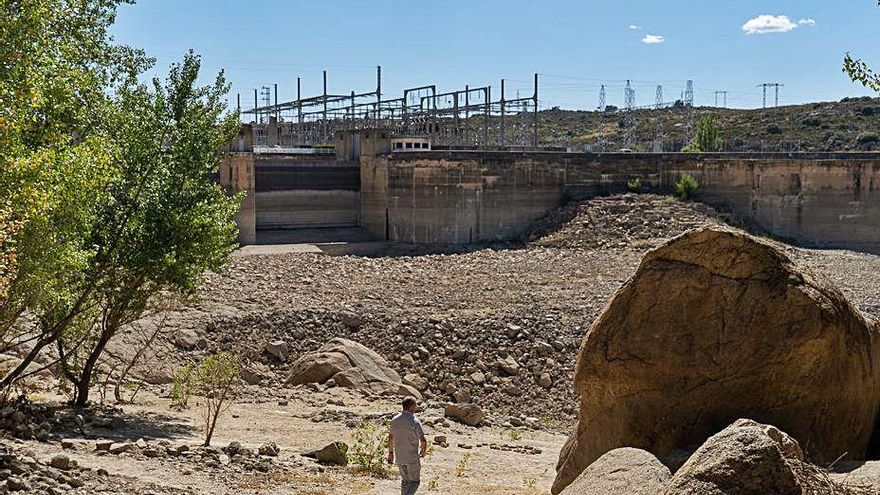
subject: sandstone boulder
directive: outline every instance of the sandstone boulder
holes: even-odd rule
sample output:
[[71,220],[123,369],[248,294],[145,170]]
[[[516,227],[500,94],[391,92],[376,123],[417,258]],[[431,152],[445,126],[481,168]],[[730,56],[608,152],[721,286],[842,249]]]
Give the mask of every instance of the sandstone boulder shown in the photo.
[[617,447],[630,446],[645,449],[661,457],[672,450],[692,448],[741,416],[779,426],[810,447],[809,454],[817,461],[830,462],[843,454],[858,459],[865,455],[880,402],[880,340],[877,323],[861,315],[832,284],[796,266],[776,244],[730,229],[714,227],[686,233],[647,253],[635,274],[619,290],[593,324],[581,345],[573,384],[581,399],[578,425],[561,452],[552,493],[559,493],[599,456]]
[[798,443],[786,434],[772,426],[759,424],[751,420],[740,419],[706,441],[676,473],[663,495],[762,495],[770,493],[777,495],[800,495],[802,491],[796,471],[802,464],[802,453]]
[[336,465],[347,465],[348,460],[347,456],[348,446],[343,442],[333,442],[320,449],[318,449],[301,454],[305,457],[312,458],[321,464]]
[[422,399],[418,390],[402,382],[400,377],[382,356],[357,342],[341,338],[334,338],[316,351],[305,354],[293,363],[286,382],[289,386],[310,383],[323,383],[332,379],[336,385],[386,394],[409,395]]
[[671,476],[669,469],[665,466],[653,455],[648,452],[633,448],[619,448],[608,452],[595,461],[582,472],[575,481],[562,491],[562,495],[656,495],[662,493]]
[[444,406],[444,415],[458,422],[471,426],[479,426],[485,418],[485,415],[481,408],[474,404],[466,403],[464,404],[448,404]]

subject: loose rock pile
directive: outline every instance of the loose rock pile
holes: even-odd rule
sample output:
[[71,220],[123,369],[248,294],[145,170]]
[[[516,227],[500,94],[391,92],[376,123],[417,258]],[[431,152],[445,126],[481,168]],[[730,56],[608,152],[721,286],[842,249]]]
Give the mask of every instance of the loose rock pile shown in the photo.
[[573,202],[553,211],[536,223],[529,235],[532,245],[559,248],[624,248],[633,246],[650,247],[658,245],[668,238],[692,229],[708,225],[719,225],[723,223],[713,208],[701,203],[681,202],[672,197],[649,194],[627,194],[617,196],[603,197],[581,202]]

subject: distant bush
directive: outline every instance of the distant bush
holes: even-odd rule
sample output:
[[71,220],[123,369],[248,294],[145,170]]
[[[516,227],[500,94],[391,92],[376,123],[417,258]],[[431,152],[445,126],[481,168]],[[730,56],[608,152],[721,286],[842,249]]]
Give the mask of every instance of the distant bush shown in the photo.
[[636,193],[640,192],[642,186],[641,179],[638,177],[631,179],[627,182],[627,191],[632,193]]
[[713,115],[706,115],[700,119],[695,137],[692,142],[683,148],[682,152],[718,152],[722,150],[723,144],[717,124]]
[[872,144],[876,143],[876,142],[880,141],[880,137],[877,133],[869,132],[864,132],[859,134],[856,138],[856,142],[861,145]]
[[685,172],[681,176],[679,180],[675,185],[675,191],[677,196],[682,200],[687,200],[691,199],[698,189],[699,185],[695,178]]
[[872,116],[876,113],[874,107],[865,106],[867,107],[862,107],[859,112],[862,116]]
[[767,134],[781,134],[782,130],[780,126],[776,124],[769,124],[766,129]]

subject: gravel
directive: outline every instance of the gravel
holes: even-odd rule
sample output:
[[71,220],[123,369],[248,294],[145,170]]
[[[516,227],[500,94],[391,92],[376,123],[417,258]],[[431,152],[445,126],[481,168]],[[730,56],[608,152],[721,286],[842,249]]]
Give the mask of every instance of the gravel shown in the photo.
[[[444,401],[469,398],[492,414],[514,417],[537,417],[570,426],[575,417],[577,402],[571,384],[577,350],[590,325],[619,286],[634,273],[645,251],[693,227],[723,222],[710,207],[659,196],[629,194],[571,204],[539,221],[528,245],[520,249],[482,250],[462,254],[375,258],[305,254],[237,256],[225,275],[208,276],[201,292],[201,301],[172,316],[170,323],[176,332],[196,332],[200,343],[192,350],[178,350],[182,357],[193,358],[219,348],[240,350],[253,365],[267,371],[261,384],[268,394],[282,382],[291,362],[304,352],[314,350],[336,335],[355,340],[383,354],[402,376],[415,373],[427,381],[426,397]],[[880,256],[840,251],[816,251],[791,247],[786,249],[799,262],[833,279],[857,307],[880,318],[880,300],[874,289],[880,285]],[[287,360],[266,351],[267,344],[278,346],[286,342]]]

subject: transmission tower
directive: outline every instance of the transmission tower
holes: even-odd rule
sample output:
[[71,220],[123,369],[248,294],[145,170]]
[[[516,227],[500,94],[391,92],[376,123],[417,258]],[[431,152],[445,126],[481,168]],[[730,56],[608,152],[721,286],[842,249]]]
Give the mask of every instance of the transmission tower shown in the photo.
[[723,99],[722,107],[725,108],[727,107],[727,95],[728,91],[715,91],[715,107],[719,107],[719,95],[722,95]]
[[599,99],[599,103],[598,110],[603,113],[606,109],[606,91],[604,83],[600,88]]
[[693,80],[687,80],[686,87],[684,97],[684,104],[687,106],[693,106],[694,102],[694,93]]
[[632,110],[635,105],[635,91],[632,89],[630,80],[626,81],[624,96],[624,108],[627,110]]
[[662,85],[658,85],[656,88],[655,104],[655,108],[658,109],[662,108],[663,102],[663,90]]
[[624,108],[625,108],[623,117],[624,137],[624,148],[632,148],[632,111],[635,105],[635,92],[632,88],[630,80],[626,81],[624,96]]
[[775,87],[775,104],[774,106],[778,107],[779,97],[779,88],[784,86],[784,84],[778,83],[763,83],[758,85],[758,87],[762,87],[763,91],[763,108],[767,108],[767,87]]

